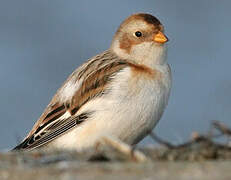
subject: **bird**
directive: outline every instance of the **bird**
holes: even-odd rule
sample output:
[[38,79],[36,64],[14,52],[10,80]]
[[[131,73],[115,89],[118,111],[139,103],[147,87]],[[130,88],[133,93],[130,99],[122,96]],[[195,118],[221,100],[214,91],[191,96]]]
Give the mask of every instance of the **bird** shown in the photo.
[[97,142],[103,137],[114,137],[131,146],[135,145],[150,133],[159,121],[167,105],[171,89],[172,80],[170,67],[167,61],[167,45],[168,39],[164,32],[164,27],[160,21],[153,15],[146,13],[136,13],[126,18],[119,26],[112,39],[110,47],[103,52],[89,59],[74,71],[57,91],[44,111],[26,137],[12,150],[31,150],[39,148],[50,150],[57,149],[77,150],[80,151],[94,147]]

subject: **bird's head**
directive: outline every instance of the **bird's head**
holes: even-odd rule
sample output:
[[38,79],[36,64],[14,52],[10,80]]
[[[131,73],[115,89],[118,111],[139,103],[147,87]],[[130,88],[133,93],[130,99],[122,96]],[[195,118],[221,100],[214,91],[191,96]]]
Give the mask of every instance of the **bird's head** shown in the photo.
[[111,46],[111,50],[115,53],[121,58],[127,59],[135,62],[141,64],[145,64],[151,66],[155,64],[160,64],[165,62],[166,52],[166,47],[165,43],[169,40],[164,33],[164,28],[160,21],[155,17],[149,14],[142,13],[138,13],[130,16],[122,22],[114,36]]

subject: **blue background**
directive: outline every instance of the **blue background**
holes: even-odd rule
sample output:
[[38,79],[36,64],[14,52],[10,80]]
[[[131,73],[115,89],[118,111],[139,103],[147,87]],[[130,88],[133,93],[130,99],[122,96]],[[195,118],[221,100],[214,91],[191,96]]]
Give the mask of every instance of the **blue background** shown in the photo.
[[[180,143],[187,139],[193,131],[205,132],[209,128],[210,120],[220,120],[230,125],[231,111],[231,79],[230,37],[231,29],[230,11],[231,0],[195,0],[191,1],[179,0],[146,0],[142,1],[120,0],[113,1],[103,0],[99,1],[81,0],[58,0],[54,1],[40,0],[1,0],[0,5],[0,116],[0,150],[9,149],[16,145],[26,134],[31,128],[56,91],[71,72],[87,59],[108,48],[113,35],[121,21],[132,13],[141,12],[148,12],[158,17],[165,26],[166,33],[170,39],[168,60],[172,68],[173,76],[173,86],[169,104],[162,119],[155,130],[157,134],[175,143]],[[147,144],[154,143],[147,137],[142,143]]]

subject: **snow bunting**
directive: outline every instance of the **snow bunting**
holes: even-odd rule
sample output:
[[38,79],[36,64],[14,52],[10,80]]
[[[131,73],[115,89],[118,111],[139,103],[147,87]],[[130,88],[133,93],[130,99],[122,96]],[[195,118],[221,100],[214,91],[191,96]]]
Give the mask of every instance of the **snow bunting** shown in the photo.
[[28,149],[32,149],[40,147],[51,149],[65,149],[80,150],[93,147],[100,138],[110,136],[114,137],[130,145],[136,144],[150,133],[160,119],[167,104],[171,87],[171,72],[166,60],[167,54],[166,43],[168,40],[164,33],[164,27],[157,18],[149,14],[139,13],[130,16],[122,22],[114,36],[110,48],[104,52],[91,58],[73,72],[64,83],[54,96],[45,110],[32,129],[20,145],[14,148],[15,150]]

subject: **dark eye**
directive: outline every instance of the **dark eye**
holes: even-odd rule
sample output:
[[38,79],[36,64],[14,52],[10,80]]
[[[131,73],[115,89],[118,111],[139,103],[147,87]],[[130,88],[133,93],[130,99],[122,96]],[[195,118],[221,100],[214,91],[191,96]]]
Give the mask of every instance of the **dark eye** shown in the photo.
[[139,31],[136,31],[135,34],[137,37],[141,37],[142,35],[143,34]]

